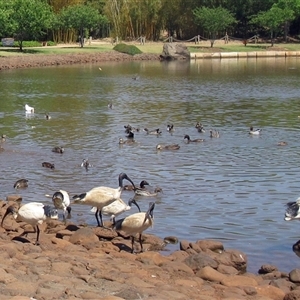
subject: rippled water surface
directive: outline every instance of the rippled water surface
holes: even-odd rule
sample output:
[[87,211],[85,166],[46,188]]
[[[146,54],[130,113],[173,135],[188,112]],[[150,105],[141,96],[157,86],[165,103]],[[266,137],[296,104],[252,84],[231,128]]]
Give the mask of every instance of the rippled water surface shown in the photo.
[[[246,253],[249,261],[249,271],[257,271],[262,264],[269,263],[277,265],[282,271],[288,271],[300,265],[299,259],[292,250],[292,246],[300,237],[300,222],[284,222],[285,203],[300,197],[299,175],[300,115],[300,62],[298,58],[280,59],[204,60],[186,62],[148,62],[104,63],[100,65],[68,66],[5,71],[0,73],[1,98],[0,103],[1,133],[8,135],[0,153],[1,167],[1,182],[0,197],[5,199],[7,195],[14,193],[13,184],[18,178],[28,178],[30,187],[19,191],[25,202],[34,201],[51,202],[44,194],[52,194],[59,189],[65,189],[72,195],[83,192],[100,185],[118,187],[118,173],[125,172],[137,184],[144,178],[153,187],[160,186],[164,191],[158,198],[138,198],[142,210],[147,210],[149,201],[156,201],[154,228],[147,232],[163,237],[173,235],[185,240],[216,239],[224,243],[225,248],[236,248]],[[124,127],[127,123],[137,128],[162,129],[161,137],[147,135],[144,131],[135,133],[136,144],[119,146],[118,139],[125,136]],[[73,222],[84,222],[96,227],[96,221],[89,207],[73,205]],[[176,151],[156,151],[155,146],[159,143],[165,144],[178,143],[181,148]],[[204,137],[205,143],[186,144],[182,138],[188,133],[192,139]],[[262,136],[250,136],[248,132],[251,125],[262,128]],[[80,167],[83,158],[87,158],[94,166],[88,171]],[[26,103],[35,108],[35,115],[26,115],[23,107]],[[199,134],[195,128],[196,121],[201,121],[207,132]],[[50,151],[55,146],[64,146],[66,152],[61,155]],[[220,131],[220,138],[209,138],[210,127]],[[42,168],[44,160],[55,164],[55,170]],[[126,201],[133,196],[132,192],[124,191],[122,197]],[[171,134],[166,130],[167,124],[174,124],[175,131]],[[287,141],[287,146],[277,146],[278,141]],[[177,246],[167,246],[168,251],[177,250]],[[45,120],[45,113],[50,113],[51,120]],[[106,107],[112,101],[113,109]],[[138,74],[138,80],[131,79]]]

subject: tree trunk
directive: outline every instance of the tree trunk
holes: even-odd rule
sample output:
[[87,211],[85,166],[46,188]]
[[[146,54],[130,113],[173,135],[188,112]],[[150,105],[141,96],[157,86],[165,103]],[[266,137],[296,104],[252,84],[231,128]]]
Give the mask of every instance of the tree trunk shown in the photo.
[[80,47],[83,48],[84,44],[84,31],[82,27],[80,30],[80,36],[79,40],[80,44]]

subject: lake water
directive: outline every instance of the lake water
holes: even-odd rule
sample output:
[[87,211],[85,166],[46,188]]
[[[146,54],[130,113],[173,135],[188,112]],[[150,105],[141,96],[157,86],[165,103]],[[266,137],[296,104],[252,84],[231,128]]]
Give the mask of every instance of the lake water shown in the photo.
[[[71,196],[101,185],[117,187],[119,172],[125,172],[137,184],[145,178],[153,187],[160,186],[164,192],[157,198],[138,198],[142,211],[147,209],[149,201],[156,201],[155,215],[155,227],[147,231],[162,237],[171,235],[194,242],[200,239],[215,239],[223,242],[226,249],[236,248],[246,253],[249,261],[248,270],[255,273],[264,263],[276,264],[283,272],[300,267],[300,260],[292,250],[292,246],[300,237],[300,222],[284,222],[285,204],[298,198],[300,191],[299,181],[300,173],[299,133],[300,121],[300,60],[296,58],[250,59],[194,60],[190,62],[108,62],[95,64],[14,70],[0,72],[1,99],[0,104],[0,133],[9,136],[2,146],[5,150],[0,152],[1,168],[1,182],[0,197],[5,199],[7,195],[16,193],[12,186],[17,179],[25,178],[29,179],[29,188],[19,191],[25,203],[31,201],[52,202],[45,196],[61,189],[67,190]],[[158,137],[146,134],[143,130],[135,133],[136,144],[119,146],[118,140],[125,137],[124,127],[127,123],[139,128],[161,129],[162,135]],[[73,205],[73,222],[85,222],[91,226],[97,225],[94,215],[87,206]],[[177,151],[155,151],[158,143],[164,144],[177,143],[181,146]],[[205,142],[186,144],[183,138],[186,133],[192,138],[204,138]],[[252,136],[248,134],[250,125],[263,130],[261,136]],[[88,158],[93,166],[87,171],[79,166],[83,158]],[[209,131],[212,127],[220,132],[220,138],[209,138]],[[204,125],[206,133],[199,133],[194,126],[198,120]],[[55,146],[63,146],[66,152],[62,155],[50,151]],[[24,104],[35,107],[35,114],[25,114]],[[56,169],[52,170],[41,167],[44,161],[54,163]],[[132,192],[124,191],[122,197],[126,202],[133,196]],[[167,245],[165,254],[178,249],[178,245]],[[175,131],[171,134],[166,129],[168,124],[174,124]],[[287,146],[277,146],[278,141],[287,141]],[[51,120],[45,120],[45,113],[51,114]],[[107,108],[111,101],[113,109]]]

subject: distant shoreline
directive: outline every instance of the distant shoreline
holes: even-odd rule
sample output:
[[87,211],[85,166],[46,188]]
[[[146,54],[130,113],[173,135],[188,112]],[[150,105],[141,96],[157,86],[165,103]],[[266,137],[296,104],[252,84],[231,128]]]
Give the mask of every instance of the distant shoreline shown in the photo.
[[158,54],[140,54],[132,56],[112,50],[111,51],[95,53],[84,53],[62,54],[23,54],[11,56],[0,57],[0,71],[8,70],[13,69],[17,69],[37,67],[53,66],[66,65],[77,64],[94,63],[106,61],[130,61],[137,60],[135,61],[150,60],[158,60],[160,59]]

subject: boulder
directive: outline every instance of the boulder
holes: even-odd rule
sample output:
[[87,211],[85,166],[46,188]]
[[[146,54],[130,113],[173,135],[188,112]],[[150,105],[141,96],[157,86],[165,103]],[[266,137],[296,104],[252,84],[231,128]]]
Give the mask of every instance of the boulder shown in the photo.
[[190,267],[195,273],[203,268],[207,266],[209,266],[214,269],[217,269],[218,265],[218,263],[208,255],[204,253],[196,253],[198,254],[191,255],[184,260],[184,263]]
[[296,283],[300,283],[300,269],[296,269],[292,270],[289,274],[289,278],[291,282]]
[[161,59],[166,60],[181,60],[188,59],[190,58],[190,54],[187,48],[188,47],[183,44],[179,43],[164,43],[162,55],[161,53],[160,57]]

